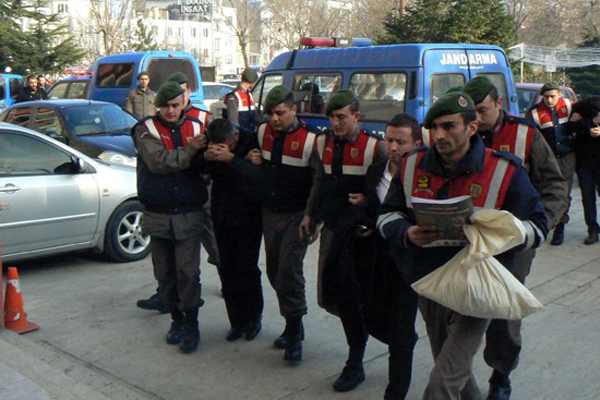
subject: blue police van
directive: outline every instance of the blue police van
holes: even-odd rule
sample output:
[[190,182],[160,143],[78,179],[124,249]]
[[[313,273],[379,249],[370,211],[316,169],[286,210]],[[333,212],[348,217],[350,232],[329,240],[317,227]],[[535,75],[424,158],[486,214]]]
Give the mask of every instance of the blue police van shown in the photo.
[[[362,39],[358,48],[358,41],[342,44],[349,47],[316,48],[300,49],[284,53],[275,58],[265,70],[253,89],[253,95],[259,111],[269,90],[276,85],[283,84],[291,88],[294,93],[300,118],[322,130],[330,126],[324,112],[324,105],[338,89],[352,89],[359,97],[362,125],[367,131],[383,133],[387,121],[397,114],[403,112],[413,115],[421,123],[429,107],[450,88],[464,84],[476,75],[484,74],[492,80],[505,100],[503,104],[508,112],[518,116],[518,106],[515,86],[509,62],[503,50],[498,46],[467,44],[405,44],[378,46],[370,45],[370,41]],[[308,47],[328,45],[337,46],[337,39],[303,38],[301,44]]]
[[23,76],[15,74],[8,74],[4,73],[0,75],[0,110],[9,107],[15,103],[16,98],[22,89],[24,84],[24,80]]
[[188,76],[191,90],[191,102],[198,107],[205,108],[203,103],[204,99],[200,69],[196,60],[192,54],[180,51],[148,51],[150,52],[127,53],[107,56],[97,60],[91,68],[93,78],[88,90],[87,99],[112,102],[120,106],[124,105],[127,93],[138,85],[137,77],[140,72],[147,71],[150,77],[150,87],[155,93],[173,72],[182,72]]

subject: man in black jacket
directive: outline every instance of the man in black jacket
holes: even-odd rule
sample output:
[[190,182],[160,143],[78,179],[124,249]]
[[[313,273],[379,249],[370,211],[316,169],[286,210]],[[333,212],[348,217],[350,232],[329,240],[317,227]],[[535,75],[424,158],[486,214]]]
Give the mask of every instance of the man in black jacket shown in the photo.
[[152,258],[155,276],[159,284],[159,294],[171,312],[172,324],[166,338],[167,344],[178,344],[182,352],[187,353],[195,351],[199,343],[198,310],[202,303],[199,281],[200,249],[200,236],[202,232],[202,208],[208,197],[205,185],[200,175],[203,159],[202,149],[206,147],[206,136],[200,133],[200,121],[186,117],[184,111],[185,105],[182,87],[174,82],[169,82],[160,87],[155,103],[159,110],[156,115],[142,120],[133,128],[132,135],[138,155],[137,172],[138,193],[145,210],[142,225],[144,232],[152,238]]
[[38,83],[37,79],[35,75],[29,75],[27,78],[27,86],[24,87],[18,95],[15,101],[15,103],[30,101],[41,100],[47,100],[48,96],[46,92],[42,87],[38,87]]

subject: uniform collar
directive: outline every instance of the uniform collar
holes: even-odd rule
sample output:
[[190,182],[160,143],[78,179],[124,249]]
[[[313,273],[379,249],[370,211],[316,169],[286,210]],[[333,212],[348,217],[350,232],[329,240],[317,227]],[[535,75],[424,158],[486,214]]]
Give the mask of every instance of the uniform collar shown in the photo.
[[483,142],[479,135],[475,134],[471,139],[471,146],[466,154],[454,167],[451,172],[445,165],[435,146],[430,147],[426,154],[420,162],[419,167],[436,175],[443,176],[448,178],[470,173],[483,171],[485,156],[485,147]]
[[138,85],[137,88],[137,92],[141,94],[148,93],[150,92],[150,90],[148,86],[145,91]]
[[506,113],[504,110],[500,110],[499,116],[494,126],[492,131],[494,135],[495,135],[499,134],[502,130],[506,122]]
[[332,129],[331,131],[335,142],[340,143],[346,142],[353,146],[356,142],[362,130],[359,125],[354,133],[349,136],[344,138],[340,138],[336,137]]

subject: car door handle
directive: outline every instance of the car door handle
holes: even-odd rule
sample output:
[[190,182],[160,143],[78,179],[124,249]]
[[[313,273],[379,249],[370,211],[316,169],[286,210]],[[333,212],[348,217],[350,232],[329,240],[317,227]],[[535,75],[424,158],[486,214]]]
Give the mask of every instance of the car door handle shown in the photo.
[[9,194],[13,194],[20,190],[21,190],[21,188],[12,184],[8,183],[10,184],[6,184],[3,188],[0,188],[0,193],[3,192]]

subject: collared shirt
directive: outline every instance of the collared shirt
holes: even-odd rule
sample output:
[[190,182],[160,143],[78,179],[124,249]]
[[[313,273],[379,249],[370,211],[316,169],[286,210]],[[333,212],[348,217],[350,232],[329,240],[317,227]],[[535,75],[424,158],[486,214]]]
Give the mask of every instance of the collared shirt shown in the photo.
[[384,200],[389,190],[391,182],[393,177],[389,169],[390,165],[390,161],[388,160],[385,167],[384,172],[376,188],[376,193],[381,204]]

